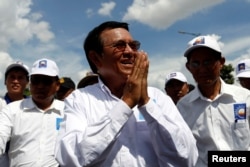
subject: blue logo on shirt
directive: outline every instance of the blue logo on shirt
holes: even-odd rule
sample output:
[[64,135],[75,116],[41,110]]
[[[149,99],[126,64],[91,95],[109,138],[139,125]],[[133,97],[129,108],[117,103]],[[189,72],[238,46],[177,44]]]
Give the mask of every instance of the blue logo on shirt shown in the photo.
[[61,118],[56,118],[56,130],[59,130],[60,128],[60,123],[64,120]]
[[139,112],[139,121],[144,121],[145,120],[142,114]]
[[246,119],[246,103],[240,103],[238,104],[234,104],[234,112],[235,120],[242,120]]

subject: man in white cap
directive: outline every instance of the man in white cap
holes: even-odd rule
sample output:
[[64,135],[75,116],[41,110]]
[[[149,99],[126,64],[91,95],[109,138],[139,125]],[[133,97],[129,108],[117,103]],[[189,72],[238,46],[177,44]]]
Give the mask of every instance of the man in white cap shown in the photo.
[[237,63],[236,70],[236,76],[238,79],[242,87],[246,88],[246,89],[250,90],[250,59],[245,59],[243,60],[242,60]]
[[195,38],[188,43],[188,47],[184,54],[187,59],[186,68],[189,70],[197,84],[197,89],[195,89],[185,96],[178,102],[177,106],[183,117],[191,129],[196,140],[199,153],[199,157],[197,162],[196,167],[208,167],[208,151],[235,150],[250,150],[249,110],[250,108],[250,92],[239,86],[227,84],[220,78],[220,71],[223,66],[225,61],[218,43],[215,39],[209,36],[200,36]]
[[11,64],[6,68],[5,75],[5,81],[4,83],[6,86],[7,91],[3,99],[3,102],[1,98],[0,108],[9,103],[13,101],[19,100],[25,98],[24,91],[29,82],[29,70],[28,66],[27,66],[20,61],[18,61]]
[[30,86],[31,98],[28,98],[10,103],[0,112],[0,157],[5,151],[5,145],[10,140],[9,156],[10,162],[10,166],[33,166],[37,167],[52,166],[58,166],[58,164],[54,157],[54,150],[56,138],[59,128],[60,123],[63,117],[64,102],[54,99],[55,93],[60,88],[59,77],[59,69],[54,61],[47,59],[39,59],[33,64],[30,75]]
[[166,94],[167,94],[171,97],[175,104],[177,104],[178,101],[189,92],[189,86],[187,82],[187,80],[183,73],[179,72],[172,72],[168,74],[165,81],[165,90]]
[[[20,100],[27,97],[24,95],[24,91],[27,86],[29,82],[29,68],[24,64],[20,61],[18,61],[11,64],[6,68],[5,75],[5,79],[4,83],[6,87],[7,91],[4,97],[2,98],[0,98],[0,111],[1,111],[3,107],[10,103],[14,101]],[[1,157],[0,158],[0,166],[3,167],[8,167],[9,165],[8,154],[7,154],[9,147],[9,143],[7,143],[6,148],[6,154]]]

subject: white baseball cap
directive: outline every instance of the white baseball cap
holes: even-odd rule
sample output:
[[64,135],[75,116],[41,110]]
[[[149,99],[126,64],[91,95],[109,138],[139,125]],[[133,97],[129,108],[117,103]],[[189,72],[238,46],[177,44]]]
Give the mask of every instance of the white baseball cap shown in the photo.
[[41,75],[45,75],[53,77],[55,76],[59,76],[59,71],[58,67],[55,62],[49,59],[43,58],[44,59],[40,59],[36,61],[35,62],[32,67],[30,75],[34,75],[38,74]]
[[173,72],[169,73],[166,77],[165,84],[167,84],[170,80],[174,79],[178,80],[182,82],[187,82],[187,80],[185,76],[180,72]]
[[195,38],[188,42],[188,47],[184,54],[185,57],[187,57],[190,52],[195,49],[201,47],[206,47],[211,49],[217,52],[221,53],[221,50],[219,45],[216,39],[210,36],[198,36],[200,37],[195,37]]
[[22,63],[24,62],[18,61],[15,62],[11,64],[6,68],[5,74],[6,76],[8,72],[14,68],[20,68],[24,70],[27,74],[28,76],[29,72],[29,67],[26,65]]
[[250,78],[250,59],[246,59],[239,61],[236,67],[236,77],[240,78],[238,77],[246,78]]

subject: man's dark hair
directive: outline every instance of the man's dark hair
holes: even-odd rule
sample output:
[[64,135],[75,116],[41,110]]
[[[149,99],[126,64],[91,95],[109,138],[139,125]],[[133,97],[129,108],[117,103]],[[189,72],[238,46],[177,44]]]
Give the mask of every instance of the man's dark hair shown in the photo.
[[109,29],[119,28],[123,28],[129,31],[128,24],[124,22],[111,21],[107,21],[94,28],[94,29],[89,32],[84,42],[83,49],[84,47],[85,54],[91,69],[94,72],[92,73],[97,73],[97,69],[94,63],[91,62],[88,55],[91,50],[96,52],[97,54],[101,54],[103,50],[103,44],[101,39],[100,36],[103,31]]

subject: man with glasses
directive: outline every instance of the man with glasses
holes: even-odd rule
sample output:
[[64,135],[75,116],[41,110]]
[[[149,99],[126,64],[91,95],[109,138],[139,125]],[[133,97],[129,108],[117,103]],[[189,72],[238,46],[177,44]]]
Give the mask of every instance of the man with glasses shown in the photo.
[[185,96],[178,102],[177,107],[185,120],[191,129],[196,140],[199,153],[199,157],[197,162],[196,167],[208,167],[208,151],[233,150],[249,150],[250,146],[249,116],[250,98],[250,93],[242,88],[234,85],[226,84],[220,77],[220,72],[225,62],[225,58],[223,56],[218,42],[213,38],[209,36],[200,36],[193,39],[188,43],[188,47],[184,54],[187,59],[186,68],[189,70],[197,84],[197,89],[195,89]]
[[147,53],[143,51],[139,51],[140,43],[132,38],[128,28],[128,23],[109,21],[103,23],[92,30],[87,36],[84,43],[84,47],[87,59],[91,68],[94,73],[98,74],[98,83],[93,84],[75,91],[65,99],[65,118],[61,125],[56,147],[56,158],[61,166],[72,166],[76,167],[89,166],[100,166],[111,167],[118,166],[139,167],[148,166],[152,167],[169,166],[193,166],[197,159],[197,149],[195,143],[194,137],[169,96],[166,96],[164,92],[152,87],[147,88],[147,79],[149,64]]
[[10,140],[9,156],[10,162],[10,166],[37,166],[35,167],[50,166],[52,167],[59,166],[54,156],[54,150],[56,138],[59,128],[60,123],[63,117],[64,102],[54,99],[55,93],[59,89],[60,85],[58,76],[59,70],[55,62],[48,59],[39,59],[33,64],[30,75],[30,86],[31,98],[28,98],[10,103],[0,112],[0,157],[4,152],[6,143]]

